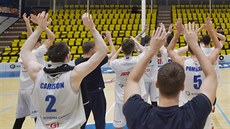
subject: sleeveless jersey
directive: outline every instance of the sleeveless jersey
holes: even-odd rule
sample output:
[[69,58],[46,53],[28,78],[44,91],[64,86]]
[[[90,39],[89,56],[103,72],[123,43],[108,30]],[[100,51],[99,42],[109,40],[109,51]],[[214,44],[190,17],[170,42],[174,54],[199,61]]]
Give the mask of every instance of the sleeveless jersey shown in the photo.
[[201,92],[199,90],[202,83],[202,81],[204,78],[205,77],[203,72],[198,61],[193,60],[192,58],[189,58],[185,60],[184,64],[185,76],[186,76],[185,79],[184,85],[185,83],[184,92],[183,90],[181,96],[180,100],[184,101],[181,103],[185,103],[190,100],[198,94]]
[[[116,75],[115,86],[115,102],[118,103],[123,103],[124,89],[124,85],[125,87],[128,76],[132,70],[134,66],[138,63],[140,56],[140,55],[136,57],[133,56],[125,57],[121,59],[116,59],[110,62],[110,65],[113,71],[115,71]],[[146,92],[143,79],[141,79],[139,83],[140,88],[141,90],[141,94],[142,96],[146,94]]]
[[74,92],[71,85],[70,74],[71,76],[71,71],[52,77],[47,74],[46,74],[43,70],[39,72],[38,76],[35,81],[35,84],[32,96],[34,100],[34,104],[38,111],[38,119],[36,123],[36,129],[49,129],[53,128],[62,129],[80,129],[81,125],[86,121],[83,105],[82,99],[81,90]]
[[[33,82],[30,78],[27,72],[27,71],[21,63],[20,75],[20,89],[28,89],[32,87],[33,86]],[[36,58],[39,63],[45,65],[44,55],[47,51],[47,48],[43,45],[38,48],[32,51],[32,54],[34,54]],[[22,63],[23,62],[20,56],[19,58],[19,62]]]
[[[208,56],[213,52],[215,48],[214,47],[208,48],[202,47],[202,50],[206,56]],[[220,71],[218,59],[213,66],[218,78],[220,77]]]

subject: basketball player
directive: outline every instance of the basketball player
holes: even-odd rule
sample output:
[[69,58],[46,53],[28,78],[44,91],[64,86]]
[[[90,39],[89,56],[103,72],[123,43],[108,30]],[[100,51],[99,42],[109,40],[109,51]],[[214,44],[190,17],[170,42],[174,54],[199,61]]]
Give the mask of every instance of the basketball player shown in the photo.
[[47,55],[51,62],[50,67],[45,67],[37,62],[35,57],[31,53],[34,45],[39,36],[44,30],[48,25],[47,19],[48,17],[48,13],[43,12],[40,14],[38,14],[36,18],[38,23],[38,27],[26,41],[22,48],[21,55],[23,62],[23,64],[28,71],[29,75],[35,84],[33,88],[32,95],[34,100],[34,104],[39,114],[37,118],[36,127],[34,128],[39,129],[56,128],[69,129],[71,128],[78,129],[82,126],[85,121],[85,116],[82,99],[80,88],[80,84],[83,78],[97,67],[100,63],[105,57],[107,53],[107,47],[104,41],[99,33],[96,29],[91,17],[86,13],[82,16],[83,24],[89,29],[93,36],[95,40],[95,47],[96,51],[94,55],[87,61],[78,65],[73,68],[67,64],[70,58],[70,54],[69,49],[66,43],[61,42],[55,44],[48,49]]
[[[106,123],[105,119],[106,111],[106,100],[103,89],[105,88],[104,81],[102,76],[101,67],[108,62],[108,61],[116,52],[114,45],[113,45],[111,33],[108,31],[106,31],[105,36],[105,37],[109,43],[111,50],[111,51],[102,61],[96,68],[95,70],[94,70],[89,74],[82,80],[82,84],[86,89],[86,93],[88,100],[89,98],[89,103],[85,105],[84,106],[86,116],[86,120],[85,124],[81,127],[81,129],[85,129],[85,125],[86,125],[88,119],[91,112],[92,111],[94,117],[96,129],[105,129],[105,125]],[[93,42],[87,41],[89,42],[86,42],[82,45],[84,56],[79,58],[75,60],[75,65],[78,65],[89,60],[94,54],[95,52],[95,45]]]
[[214,101],[216,93],[217,81],[215,73],[211,63],[203,53],[197,43],[198,39],[195,27],[195,25],[185,25],[185,35],[186,41],[189,45],[196,55],[203,70],[205,74],[205,78],[203,81],[199,94],[190,101],[183,106],[178,108],[179,94],[184,88],[185,75],[183,67],[177,63],[168,63],[159,69],[156,85],[159,89],[159,103],[157,107],[149,104],[142,99],[140,95],[140,88],[138,84],[149,62],[155,54],[156,55],[160,48],[165,42],[166,38],[166,33],[162,26],[157,28],[157,30],[153,32],[152,38],[150,42],[150,48],[129,75],[125,89],[124,99],[125,103],[123,109],[124,114],[127,121],[128,128],[135,129],[160,129],[158,128],[167,129],[202,129],[208,116],[211,111],[211,106]]
[[[32,90],[34,85],[27,72],[27,71],[22,64],[21,66],[20,75],[20,86],[18,95],[18,99],[16,113],[16,119],[14,124],[13,129],[21,129],[22,126],[26,116],[30,115],[33,119],[34,117],[36,122],[37,112],[35,108],[34,109],[33,101],[31,97]],[[51,32],[49,28],[47,28],[46,26],[45,31],[48,36],[48,38],[42,45],[41,40],[41,38],[39,38],[36,44],[32,53],[36,58],[39,63],[44,65],[45,64],[44,55],[47,51],[47,50],[53,42],[55,39],[55,35]],[[24,12],[23,17],[23,18],[26,23],[27,33],[27,37],[28,37],[33,33],[32,28],[30,24],[30,17],[27,18],[25,13]],[[21,63],[23,63],[20,56],[19,61]],[[49,21],[49,25],[51,22],[52,21]]]
[[[186,77],[185,80],[185,85],[184,90],[181,95],[180,98],[180,105],[182,105],[193,98],[198,94],[200,93],[200,90],[202,82],[205,77],[203,70],[200,65],[194,52],[189,48],[190,54],[191,52],[191,57],[186,59],[183,58],[185,57],[180,56],[176,53],[173,50],[176,44],[176,41],[182,32],[183,30],[183,26],[180,20],[178,20],[177,25],[177,32],[173,39],[168,47],[168,51],[172,60],[173,61],[178,63],[182,66],[184,67]],[[215,45],[215,49],[213,51],[208,57],[208,58],[212,65],[215,64],[221,49],[221,46],[218,40],[214,30],[212,28],[212,23],[210,19],[208,17],[206,20],[206,28],[209,34],[212,38]],[[211,116],[209,116],[206,123],[205,128],[206,129],[212,129],[211,118]]]
[[[140,58],[140,54],[139,56],[132,56],[132,54],[135,48],[135,44],[133,40],[131,39],[127,39],[122,42],[121,46],[113,57],[111,58],[110,65],[112,69],[116,74],[115,89],[115,99],[114,118],[113,124],[115,128],[116,129],[123,129],[126,124],[126,121],[122,111],[123,105],[124,86],[126,85],[126,81],[129,75],[129,74],[133,68],[138,62]],[[144,86],[144,82],[143,79],[140,83],[140,85],[142,88],[142,96],[146,95],[146,92]],[[124,52],[124,57],[120,59],[116,59],[118,56],[121,50]],[[142,45],[137,45],[140,46]]]

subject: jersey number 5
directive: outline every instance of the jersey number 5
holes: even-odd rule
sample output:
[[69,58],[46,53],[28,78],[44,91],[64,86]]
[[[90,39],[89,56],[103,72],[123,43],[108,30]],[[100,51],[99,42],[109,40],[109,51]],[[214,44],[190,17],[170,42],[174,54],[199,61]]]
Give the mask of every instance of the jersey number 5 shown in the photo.
[[200,89],[202,83],[201,76],[202,75],[195,75],[193,79],[194,84],[194,88],[198,90],[199,89]]
[[46,110],[46,112],[56,112],[56,109],[52,109],[54,104],[55,104],[56,100],[55,96],[51,95],[47,95],[49,96],[46,96],[45,101],[50,101],[50,102],[47,107]]

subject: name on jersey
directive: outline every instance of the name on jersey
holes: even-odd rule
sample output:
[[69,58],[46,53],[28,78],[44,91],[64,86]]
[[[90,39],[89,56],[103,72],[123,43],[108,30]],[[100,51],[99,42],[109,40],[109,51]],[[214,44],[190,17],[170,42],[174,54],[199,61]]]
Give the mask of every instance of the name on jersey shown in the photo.
[[64,82],[59,82],[61,83],[52,83],[54,84],[46,83],[41,83],[40,86],[41,89],[48,89],[49,90],[60,89],[64,88]]
[[186,66],[186,71],[202,71],[201,67],[198,67]]
[[120,76],[127,76],[131,73],[128,71],[126,72],[122,72]]

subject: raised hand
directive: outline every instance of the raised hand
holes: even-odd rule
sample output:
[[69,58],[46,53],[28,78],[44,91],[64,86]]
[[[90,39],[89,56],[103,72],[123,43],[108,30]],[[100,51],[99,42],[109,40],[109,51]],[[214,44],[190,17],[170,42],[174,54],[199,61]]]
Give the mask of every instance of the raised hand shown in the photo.
[[176,23],[176,29],[178,34],[181,34],[184,30],[184,25],[182,23],[181,19],[178,19]]
[[82,18],[83,22],[83,24],[91,30],[91,29],[95,29],[95,27],[94,23],[92,19],[92,15],[88,16],[90,15],[88,13],[84,13],[86,14],[83,14]]
[[206,18],[206,23],[205,24],[207,32],[208,31],[213,30],[212,26],[212,22],[210,18]]
[[25,12],[23,15],[23,18],[26,23],[30,23],[30,16],[27,17],[27,14]]
[[161,22],[160,27],[158,27],[156,31],[154,29],[150,43],[150,47],[151,49],[155,49],[159,50],[164,43],[165,43],[166,37],[166,32],[164,24],[162,24]]
[[193,21],[192,25],[189,21],[189,24],[185,24],[185,33],[184,34],[185,40],[189,45],[193,44],[191,45],[196,44],[198,45],[198,41],[197,30],[198,28]]
[[43,12],[38,14],[37,17],[37,22],[38,26],[42,28],[46,28],[49,24],[48,20],[47,22],[48,17],[48,13],[44,13],[46,12],[44,10]]
[[170,24],[169,28],[168,29],[168,33],[172,33],[173,31],[173,24]]
[[106,35],[105,39],[108,40],[112,39],[111,32],[107,30],[105,33]]

